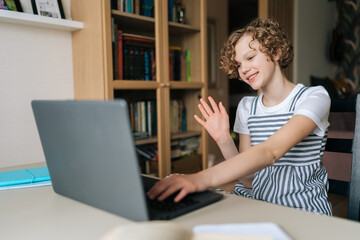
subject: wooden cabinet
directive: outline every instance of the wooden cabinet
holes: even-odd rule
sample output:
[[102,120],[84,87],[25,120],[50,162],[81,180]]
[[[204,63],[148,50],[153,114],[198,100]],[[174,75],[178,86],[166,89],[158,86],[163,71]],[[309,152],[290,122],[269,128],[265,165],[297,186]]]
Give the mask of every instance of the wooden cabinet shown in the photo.
[[[200,145],[197,152],[201,159],[203,168],[207,167],[207,132],[193,119],[194,114],[200,114],[197,107],[200,97],[207,98],[207,69],[206,0],[186,0],[186,24],[177,23],[168,21],[168,0],[154,0],[154,18],[112,10],[110,0],[78,0],[71,2],[72,15],[73,19],[84,23],[84,29],[73,33],[73,54],[75,99],[92,99],[111,100],[115,97],[123,98],[129,101],[139,99],[155,99],[157,110],[157,134],[152,138],[136,141],[136,144],[157,143],[158,149],[158,176],[163,177],[171,173],[173,168],[171,160],[171,140],[175,139],[198,136],[200,140]],[[155,39],[156,69],[156,81],[134,80],[130,79],[122,80],[113,77],[112,20],[125,32],[151,37]],[[190,50],[190,82],[184,74],[179,82],[169,78],[169,46],[179,46],[184,50]],[[186,118],[187,128],[185,132],[171,134],[170,102],[172,99],[181,100],[185,106],[187,111]],[[175,169],[181,169],[177,165]]]

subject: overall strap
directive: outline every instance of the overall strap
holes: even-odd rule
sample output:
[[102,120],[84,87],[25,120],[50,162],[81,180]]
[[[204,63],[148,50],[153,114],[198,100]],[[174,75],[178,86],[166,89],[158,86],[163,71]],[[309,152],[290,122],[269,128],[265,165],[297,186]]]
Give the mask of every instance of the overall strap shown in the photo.
[[254,115],[256,114],[258,99],[259,101],[259,96],[258,96],[254,98],[252,103],[250,111],[250,115]]
[[289,108],[289,112],[293,112],[295,109],[295,107],[298,101],[302,95],[308,88],[306,87],[302,87],[293,98]]

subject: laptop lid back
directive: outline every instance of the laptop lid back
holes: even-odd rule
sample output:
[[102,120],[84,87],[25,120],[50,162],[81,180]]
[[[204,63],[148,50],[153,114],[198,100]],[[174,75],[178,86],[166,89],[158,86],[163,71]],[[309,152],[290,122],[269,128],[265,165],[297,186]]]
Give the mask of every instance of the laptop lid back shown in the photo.
[[136,221],[142,221],[149,220],[145,197],[141,180],[137,158],[130,128],[127,104],[123,99],[114,101],[33,101],[32,106],[43,149],[50,174],[54,191],[59,194]]

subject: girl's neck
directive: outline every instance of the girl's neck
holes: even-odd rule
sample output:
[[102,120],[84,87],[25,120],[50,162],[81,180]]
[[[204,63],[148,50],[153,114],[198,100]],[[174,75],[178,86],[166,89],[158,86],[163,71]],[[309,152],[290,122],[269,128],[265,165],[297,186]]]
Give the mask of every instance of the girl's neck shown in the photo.
[[267,107],[271,107],[280,104],[289,95],[296,85],[288,80],[285,75],[281,72],[277,77],[275,77],[273,81],[272,81],[261,89],[263,93],[263,105]]

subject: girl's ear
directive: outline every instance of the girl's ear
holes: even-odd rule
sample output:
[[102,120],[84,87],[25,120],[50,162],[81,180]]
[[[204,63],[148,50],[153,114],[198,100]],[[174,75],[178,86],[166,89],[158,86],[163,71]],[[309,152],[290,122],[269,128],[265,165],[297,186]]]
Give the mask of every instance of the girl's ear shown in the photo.
[[282,54],[282,52],[280,48],[278,50],[277,48],[277,53],[274,57],[274,59],[273,57],[274,62],[278,62],[279,61]]

